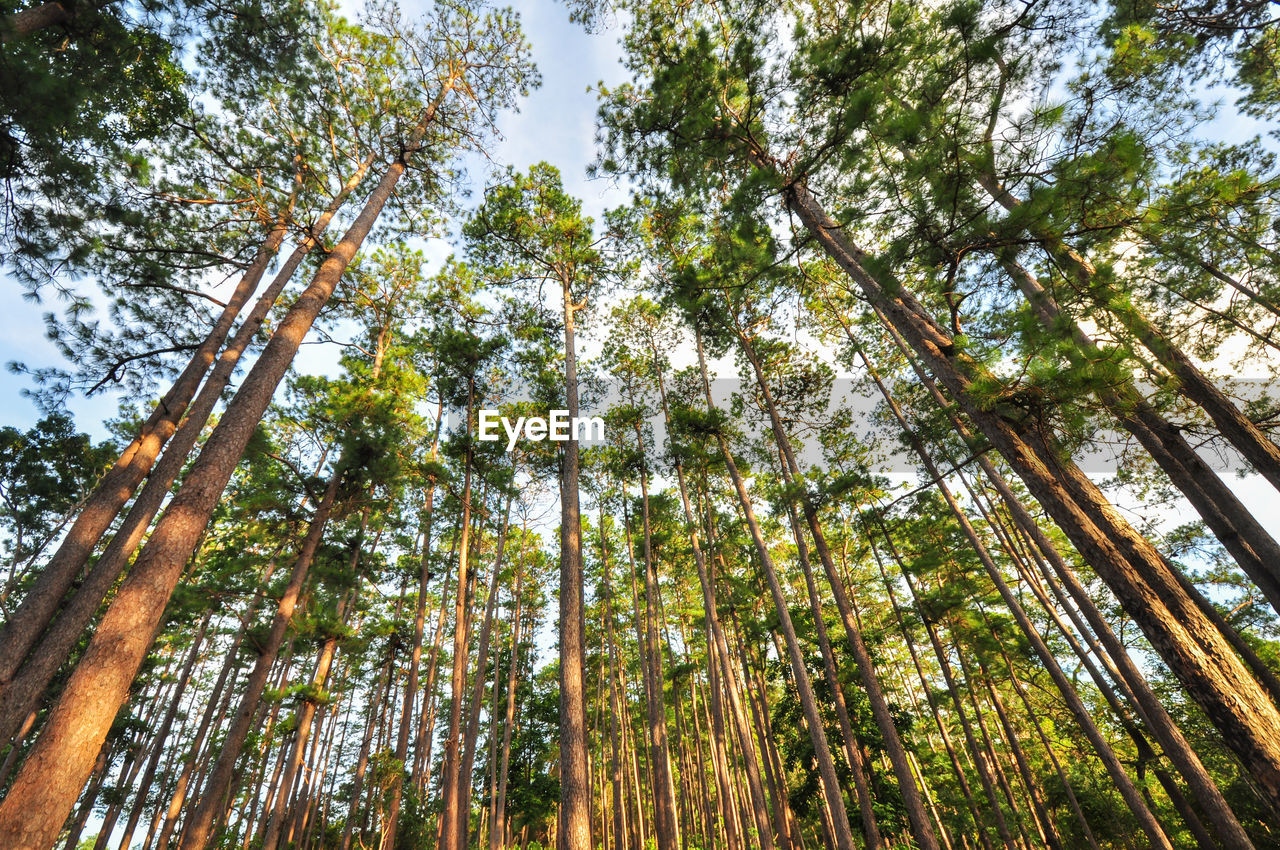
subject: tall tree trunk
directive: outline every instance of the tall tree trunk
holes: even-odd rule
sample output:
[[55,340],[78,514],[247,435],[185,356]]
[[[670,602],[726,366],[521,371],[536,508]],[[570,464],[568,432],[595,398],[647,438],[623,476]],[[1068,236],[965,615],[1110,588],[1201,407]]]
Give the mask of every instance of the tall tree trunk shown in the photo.
[[1163,829],[1149,809],[1111,747],[1094,722],[1092,716],[1008,585],[986,546],[955,499],[943,476],[868,359],[863,355],[863,362],[902,430],[967,539],[977,554],[987,574],[1064,699],[1080,727],[1103,763],[1120,793],[1154,846],[1172,850],[1172,846]]
[[[927,676],[895,595],[892,583],[885,568],[874,540],[868,532],[866,538],[886,590],[896,623],[906,645],[935,724],[972,817],[977,838],[985,850],[991,850],[992,846],[979,808],[949,732],[939,710],[936,690]],[[981,774],[983,786],[994,812],[1002,819],[1002,814],[992,800],[992,794],[985,774]],[[965,714],[961,710],[958,715],[961,719],[966,740],[972,752],[972,737]],[[944,680],[950,678],[950,670],[939,662],[944,674]],[[948,688],[954,700],[955,690],[948,684]],[[920,614],[914,607],[911,612]]]
[[[414,634],[409,669],[406,680],[394,758],[401,766],[393,788],[388,818],[390,826],[387,846],[393,849],[403,794],[404,775],[407,771],[409,735],[418,688],[418,682],[427,607],[427,590],[430,578],[431,528],[434,510],[435,478],[434,474],[428,476],[428,484],[424,507],[424,530],[422,554],[419,564],[419,577],[414,624]],[[440,431],[443,419],[443,401],[437,405],[436,421],[430,457],[431,464],[437,461]]]
[[423,138],[439,104],[439,98],[424,113],[401,156],[390,165],[352,225],[323,262],[312,281],[284,317],[211,436],[104,617],[23,768],[0,807],[0,843],[42,850],[49,848],[91,770],[96,753],[145,656],[170,596],[226,485],[297,349],[383,208],[405,170],[407,158]]
[[220,698],[226,688],[226,698],[230,700],[232,689],[227,686],[233,670],[238,670],[236,659],[245,634],[253,621],[264,597],[265,589],[276,568],[277,560],[274,554],[261,578],[259,589],[249,607],[242,616],[241,623],[227,651],[200,722],[192,741],[170,799],[156,844],[162,850],[168,850],[170,839],[176,827],[177,820],[186,799],[186,792],[195,769],[200,752],[210,728],[216,725],[214,715],[219,709]]
[[[674,464],[688,538],[693,553],[702,593],[704,614],[724,679],[724,691],[729,698],[732,717],[743,745],[743,758],[751,794],[753,819],[756,829],[756,839],[763,850],[774,850],[774,836],[765,799],[765,793],[746,715],[743,709],[724,631],[719,618],[714,586],[709,573],[706,556],[701,544],[697,523],[691,505],[682,458],[677,453]],[[653,360],[666,427],[672,428],[672,419],[658,352],[651,346],[650,353]],[[779,833],[785,836],[785,829]]]
[[[469,651],[469,565],[473,490],[472,486],[474,451],[469,441],[465,450],[465,464],[457,571],[449,725],[442,777],[442,803],[440,847],[444,850],[465,850],[465,841],[470,811],[470,794],[463,794],[461,752],[463,698],[466,688]],[[471,374],[468,378],[468,397],[466,415],[469,432],[474,418],[475,392],[475,377]],[[470,788],[470,776],[465,780]]]
[[[1115,285],[1104,284],[1089,261],[1055,234],[1033,225],[1029,232],[1053,258],[1075,281],[1079,288],[1119,321],[1126,331],[1151,352],[1171,376],[1162,383],[1197,405],[1209,416],[1221,433],[1261,475],[1275,487],[1280,490],[1280,448],[1221,391],[1203,373],[1180,347],[1146,318],[1128,296]],[[979,174],[979,182],[997,203],[1012,213],[1023,205],[991,173]]]
[[507,682],[506,704],[502,738],[501,758],[498,776],[498,787],[494,818],[490,830],[489,850],[506,847],[507,840],[506,802],[508,786],[512,735],[515,723],[516,698],[515,693],[518,668],[521,618],[523,600],[522,587],[525,548],[527,544],[528,532],[527,525],[522,528],[520,559],[517,563],[514,599],[515,607],[512,617],[510,659]]
[[227,732],[211,774],[194,809],[188,818],[180,843],[180,850],[204,850],[212,836],[213,823],[230,788],[235,768],[272,668],[278,655],[336,499],[343,477],[340,465],[331,475],[325,492],[312,517],[306,537],[291,570],[290,577],[272,620],[271,627],[250,674],[236,714]]
[[802,181],[790,181],[785,192],[787,203],[822,247],[849,276],[940,379],[973,422],[1022,477],[1027,486],[1108,585],[1189,694],[1201,707],[1258,783],[1270,804],[1280,808],[1280,712],[1219,630],[1180,581],[1171,565],[1117,513],[1100,491],[1033,422],[1016,414],[993,409],[973,398],[972,376],[985,376],[985,370],[960,349],[905,288],[895,281],[891,295],[863,263],[865,255],[821,208]]
[[206,374],[235,319],[255,289],[288,230],[283,215],[272,224],[265,239],[212,328],[177,379],[109,471],[99,481],[57,549],[15,611],[0,628],[0,687],[7,687],[53,617],[66,594],[113,521],[150,470],[163,447],[178,427],[178,422]]
[[[467,810],[470,811],[470,803],[475,753],[484,688],[487,679],[486,668],[489,658],[489,645],[498,593],[499,578],[502,568],[509,526],[512,496],[508,495],[504,511],[503,524],[499,536],[478,643],[477,668],[468,703],[468,713],[463,740],[461,768],[459,776],[459,798],[467,800]],[[465,850],[469,846],[466,821],[462,823],[460,850]],[[386,845],[383,850],[391,850],[391,845]]]
[[[802,508],[844,625],[848,643],[889,757],[917,843],[925,850],[939,850],[937,839],[926,812],[899,734],[896,728],[871,657],[866,647],[842,578],[838,575],[817,515],[816,508],[806,491],[799,495]],[[801,475],[788,435],[780,417],[761,362],[748,335],[739,328],[737,335],[742,349],[750,363],[765,400],[775,440],[785,460],[784,475],[789,481]]]
[[[317,694],[324,690],[338,646],[338,636],[336,632],[327,636],[323,642],[317,660],[310,691],[302,700],[297,712],[293,743],[282,775],[277,786],[279,790],[272,810],[267,820],[267,828],[261,846],[262,850],[275,850],[279,844],[286,814],[287,794],[303,762],[311,726],[319,704]],[[336,621],[340,625],[345,618],[348,600],[344,599],[338,606]],[[350,595],[354,596],[358,592],[353,590]]]
[[[809,557],[809,553],[794,505],[788,504],[788,513],[797,547],[797,559],[804,575],[807,593],[815,624],[815,629],[823,662],[824,675],[836,706],[837,718],[844,741],[844,750],[854,781],[861,817],[864,840],[868,848],[879,848],[882,842],[872,806],[871,794],[860,752],[860,743],[854,733],[838,675],[821,604]],[[793,483],[783,460],[783,477],[788,486]]]
[[[1252,850],[1252,844],[1236,816],[1202,763],[1130,657],[1127,651],[1062,556],[990,460],[983,454],[977,459],[985,475],[995,488],[1017,525],[1033,542],[1055,575],[1061,580],[1080,611],[1116,666],[1117,680],[1124,682],[1153,735],[1211,815],[1224,846],[1232,850]],[[935,382],[925,374],[900,337],[891,331],[891,338],[911,364],[932,396],[948,413],[948,417],[961,437],[967,440],[973,436],[967,427],[951,409]],[[1049,569],[1044,570],[1045,579],[1051,579]]]
[[[603,592],[602,613],[607,650],[610,724],[610,779],[612,788],[613,850],[630,849],[630,843],[627,838],[626,805],[623,776],[625,772],[624,755],[620,741],[620,716],[623,709],[619,694],[617,668],[618,662],[615,635],[615,616],[611,583],[611,570],[608,554],[605,508],[601,499],[598,529],[600,536],[601,576]],[[510,690],[514,683],[514,662],[508,686],[508,728],[511,722],[510,714],[513,708],[513,695]],[[504,734],[504,768],[506,763],[506,743]],[[491,840],[489,850],[497,850],[497,846]]]
[[[591,850],[591,799],[585,694],[585,629],[582,545],[578,488],[579,454],[576,429],[564,443],[561,459],[561,495],[559,617],[560,639],[560,814],[557,832],[557,850]],[[579,306],[573,302],[569,279],[561,280],[564,324],[566,406],[571,420],[579,415],[574,323],[574,315]]]
[[79,588],[40,637],[40,652],[29,655],[12,680],[0,687],[0,741],[6,740],[15,726],[35,706],[89,624],[140,543],[144,533],[166,497],[229,382],[240,359],[305,256],[310,252],[352,191],[359,185],[373,159],[369,157],[363,162],[278,271],[218,358],[183,419],[116,533]]
[[213,612],[206,612],[192,640],[192,644],[177,681],[174,694],[162,721],[153,734],[153,748],[141,777],[137,784],[136,798],[119,844],[120,850],[128,850],[143,809],[173,723],[180,709],[181,699],[191,681],[192,672],[198,659]]
[[[786,646],[786,650],[818,763],[823,788],[835,822],[836,846],[842,850],[853,850],[853,838],[831,754],[789,610],[774,564],[753,509],[749,495],[725,437],[717,432],[717,439],[737,496],[741,512],[749,530],[778,615]],[[697,344],[702,377],[708,409],[715,410],[699,333]]]
[[648,470],[644,460],[645,446],[641,422],[637,420],[635,424],[636,440],[641,459],[639,473],[642,514],[642,546],[646,605],[643,636],[649,699],[646,704],[649,742],[654,775],[655,834],[659,850],[675,850],[679,842],[680,831],[676,819],[676,803],[666,726],[665,683],[662,654],[659,647],[657,631],[657,604],[658,582],[652,547]]
[[[1189,445],[1181,430],[1158,413],[1130,381],[1122,381],[1098,392],[1098,397],[1129,432],[1134,435],[1173,483],[1185,496],[1233,558],[1260,589],[1276,611],[1280,613],[1280,545],[1262,526],[1212,468]],[[1064,328],[1086,362],[1104,360],[1107,354],[1069,317],[1065,315],[1053,298],[1029,271],[1013,261],[1004,261],[1002,265],[1024,295],[1043,324],[1052,330]]]

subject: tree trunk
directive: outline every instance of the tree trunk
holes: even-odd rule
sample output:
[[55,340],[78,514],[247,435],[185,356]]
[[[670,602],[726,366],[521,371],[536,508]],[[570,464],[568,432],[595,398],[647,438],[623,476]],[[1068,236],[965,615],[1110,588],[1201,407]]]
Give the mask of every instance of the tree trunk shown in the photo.
[[[993,484],[1017,525],[1033,542],[1064,586],[1117,668],[1117,679],[1126,685],[1154,737],[1193,790],[1197,798],[1210,814],[1225,847],[1231,850],[1252,850],[1253,845],[1217,786],[1202,763],[1130,657],[1127,651],[1052,542],[1040,527],[989,458],[980,455],[978,462],[988,480]],[[937,386],[920,368],[899,336],[890,333],[894,343],[905,355],[933,398],[946,410],[954,428],[966,440],[972,439],[972,434],[950,408]],[[1047,580],[1051,578],[1047,568],[1044,573]]]
[[[579,500],[578,493],[579,455],[576,430],[564,444],[561,460],[561,495],[559,617],[560,637],[560,766],[561,791],[559,824],[557,830],[557,850],[591,850],[591,797],[585,697],[585,633],[583,573]],[[566,407],[571,420],[579,415],[574,325],[574,314],[577,308],[573,301],[569,281],[562,280],[562,294],[564,323]]]
[[[1162,383],[1197,405],[1209,416],[1221,433],[1261,475],[1275,487],[1280,490],[1280,448],[1202,373],[1186,353],[1147,319],[1123,292],[1113,285],[1099,286],[1100,280],[1091,263],[1056,235],[1041,228],[1032,227],[1029,232],[1091,298],[1118,321],[1133,337],[1150,351],[1171,376]],[[1000,185],[992,174],[981,174],[978,181],[997,203],[1012,212],[1021,207],[1023,203]]]
[[[464,794],[462,786],[461,749],[463,696],[466,690],[467,671],[469,656],[469,632],[470,614],[468,601],[470,540],[473,492],[472,485],[474,453],[469,442],[465,452],[465,466],[458,556],[449,723],[442,778],[442,803],[440,847],[444,850],[464,850],[470,810],[470,794]],[[473,375],[468,377],[468,398],[466,414],[469,430],[474,419],[475,379]],[[464,778],[470,788],[470,776]]]
[[[801,505],[845,628],[846,636],[864,689],[869,699],[874,719],[881,734],[899,786],[916,841],[925,850],[939,850],[937,839],[927,815],[899,734],[895,726],[872,659],[866,647],[843,581],[836,570],[812,500],[803,492],[800,496]],[[801,474],[787,433],[780,418],[761,363],[748,336],[739,329],[737,334],[742,350],[751,364],[766,404],[775,440],[785,460],[785,475],[789,481]]]
[[982,540],[957,502],[933,460],[867,358],[863,355],[863,362],[898,423],[969,542],[977,554],[987,574],[1061,694],[1079,725],[1103,763],[1120,793],[1154,846],[1172,850],[1172,845],[1093,719],[1090,713],[1006,582]]
[[[393,848],[403,794],[403,784],[407,766],[409,734],[418,688],[419,671],[425,627],[428,583],[430,579],[431,526],[434,512],[435,476],[430,474],[423,512],[425,518],[422,556],[420,560],[419,579],[414,622],[414,634],[408,675],[406,679],[401,715],[397,735],[395,758],[401,766],[400,775],[396,780],[389,809],[389,820],[390,826],[387,846]],[[442,402],[437,406],[436,423],[430,458],[432,464],[437,460],[440,432],[444,408]]]
[[230,477],[296,351],[389,198],[406,167],[406,159],[427,132],[440,99],[423,113],[404,153],[391,164],[348,231],[322,263],[313,280],[286,314],[217,426],[118,593],[55,708],[51,712],[44,731],[0,808],[0,844],[48,849],[90,772],[99,746],[145,656],[167,602]]
[[90,570],[88,576],[40,637],[40,651],[29,656],[9,683],[0,688],[0,741],[8,739],[12,730],[35,705],[89,624],[141,541],[145,531],[171,489],[219,399],[229,383],[242,354],[255,337],[267,315],[301,263],[352,191],[360,184],[373,157],[364,161],[313,226],[309,234],[287,259],[222,352],[178,428],[108,546]]
[[[834,818],[836,843],[840,850],[853,850],[853,838],[830,751],[798,641],[778,576],[758,522],[755,517],[749,495],[727,442],[722,434],[717,433],[717,439],[737,496],[741,512],[749,530],[778,614],[792,671],[818,764],[824,790]],[[698,336],[698,350],[704,388],[709,409],[714,409],[700,335]]]
[[283,217],[274,224],[206,338],[111,469],[100,480],[58,548],[19,605],[0,630],[0,688],[6,688],[55,615],[57,609],[108,528],[150,470],[163,447],[178,427],[178,422],[208,370],[240,310],[249,299],[287,232]]
[[496,850],[506,846],[506,801],[510,764],[511,742],[515,721],[515,692],[518,667],[522,603],[522,586],[524,558],[528,530],[527,526],[522,529],[521,556],[517,564],[516,581],[514,598],[515,608],[512,618],[510,660],[508,673],[505,716],[503,727],[501,758],[498,779],[498,788],[494,819],[490,829],[489,850]]
[[[297,713],[293,744],[282,775],[277,786],[278,790],[274,806],[267,821],[267,829],[261,846],[262,850],[275,850],[279,844],[283,825],[286,815],[287,791],[292,786],[303,760],[310,731],[318,706],[317,693],[324,690],[338,646],[338,634],[330,634],[325,639],[320,650],[311,684],[311,691],[303,699]],[[346,615],[347,599],[337,605],[336,620],[341,625]],[[355,595],[358,591],[352,590],[351,595]]]
[[207,612],[202,619],[195,635],[192,639],[192,645],[179,675],[169,707],[162,721],[153,734],[153,748],[138,784],[135,801],[119,844],[120,850],[128,850],[143,809],[173,723],[179,711],[181,699],[191,679],[191,675],[203,644],[203,640],[211,619],[211,612]]
[[[477,668],[468,704],[468,715],[463,739],[462,766],[459,777],[459,798],[467,800],[467,810],[470,811],[470,803],[475,753],[484,688],[487,679],[486,668],[489,655],[489,645],[497,599],[499,578],[502,569],[509,525],[512,498],[509,494],[505,507],[502,528],[499,536],[478,643]],[[465,850],[469,846],[466,821],[462,825],[460,850]],[[383,850],[391,850],[391,845],[385,845]]]
[[[1176,487],[1181,491],[1234,559],[1259,588],[1275,610],[1280,613],[1280,546],[1214,471],[1187,442],[1181,431],[1157,412],[1128,380],[1096,393],[1100,399],[1126,429],[1135,436]],[[1086,361],[1096,361],[1106,356],[1092,339],[1069,317],[1065,316],[1053,298],[1026,269],[1013,261],[1004,261],[1003,266],[1022,292],[1043,324],[1054,331],[1064,326]]]
[[1280,807],[1280,711],[1153,546],[1133,529],[1073,463],[1063,457],[1052,439],[1038,430],[1035,421],[981,404],[971,395],[972,375],[985,375],[983,368],[963,352],[900,284],[894,281],[892,296],[863,265],[864,254],[822,210],[802,182],[791,181],[786,189],[787,203],[827,252],[846,272],[940,378],[968,416],[1017,471],[1032,492],[1112,590],[1193,699],[1198,703],[1260,786],[1270,805]]

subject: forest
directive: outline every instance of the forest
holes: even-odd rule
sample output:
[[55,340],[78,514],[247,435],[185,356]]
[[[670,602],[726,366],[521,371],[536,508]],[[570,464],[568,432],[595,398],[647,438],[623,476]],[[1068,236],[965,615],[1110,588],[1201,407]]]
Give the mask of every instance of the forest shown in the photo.
[[[1264,0],[527,0],[513,10],[488,0],[0,0],[0,303],[41,311],[52,358],[14,339],[0,419],[0,850],[1263,850],[1280,847],[1280,353],[1280,6]],[[593,153],[567,169],[501,145],[544,78],[590,88],[590,122],[547,108],[525,119],[578,137]],[[614,82],[587,78],[568,43],[537,43],[527,22],[536,10],[619,62]]]

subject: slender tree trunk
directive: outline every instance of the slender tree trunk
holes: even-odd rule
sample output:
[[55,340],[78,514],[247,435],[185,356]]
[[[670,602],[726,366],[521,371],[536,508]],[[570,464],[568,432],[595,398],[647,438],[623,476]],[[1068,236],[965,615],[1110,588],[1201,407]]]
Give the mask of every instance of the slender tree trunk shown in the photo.
[[523,602],[522,587],[525,548],[527,544],[528,528],[522,527],[521,546],[521,555],[516,567],[516,580],[514,597],[515,607],[512,617],[510,659],[507,682],[505,717],[503,728],[500,766],[498,776],[498,787],[494,818],[490,830],[489,849],[494,850],[507,846],[506,803],[508,785],[512,736],[515,723],[516,694],[522,606]]
[[[909,630],[903,619],[891,582],[873,538],[867,533],[867,541],[886,590],[899,630],[903,637],[935,724],[973,819],[975,833],[984,850],[991,850],[990,839],[984,826],[982,816],[950,735],[940,713],[934,688],[927,677]],[[962,711],[958,714],[962,721],[967,742],[971,743],[971,734],[967,726],[967,720]],[[984,789],[990,802],[992,795],[986,781],[988,777],[982,774]],[[944,680],[950,677],[949,668],[943,668]],[[1002,813],[993,805],[998,816],[1002,818]],[[954,690],[948,685],[954,699]],[[914,614],[919,614],[918,610],[912,609]]]
[[[422,556],[420,560],[419,579],[414,624],[414,633],[409,670],[406,682],[394,756],[401,766],[399,775],[395,780],[389,811],[389,827],[386,847],[394,848],[395,840],[403,794],[403,785],[407,764],[409,734],[418,687],[418,679],[425,625],[428,583],[431,577],[430,568],[431,524],[434,505],[435,477],[430,475],[424,507],[425,524]],[[437,407],[435,434],[432,445],[430,459],[433,464],[438,456],[439,438],[443,415],[443,401]]]
[[1173,849],[1163,829],[1149,809],[1111,747],[1094,722],[1091,715],[1006,582],[982,540],[955,499],[936,465],[864,354],[863,361],[894,416],[977,555],[985,570],[1038,657],[1059,690],[1073,715],[1106,768],[1109,775],[1154,846]]
[[[648,733],[654,776],[655,833],[658,850],[674,850],[679,842],[680,831],[676,821],[676,804],[666,726],[665,685],[662,654],[659,648],[656,623],[658,582],[652,549],[652,537],[647,469],[642,460],[639,472],[642,513],[642,545],[646,604],[643,635],[649,698],[646,703]],[[641,424],[638,420],[635,424],[637,447],[643,458],[645,448]]]
[[[842,850],[853,850],[853,838],[830,751],[789,610],[773,561],[754,513],[749,495],[727,442],[722,434],[717,434],[717,439],[735,490],[743,517],[749,530],[776,608],[795,682],[817,759],[825,795],[835,820],[836,845]],[[699,359],[708,408],[714,409],[700,335],[698,341]]]
[[236,659],[245,634],[255,617],[264,595],[265,588],[276,568],[277,561],[274,554],[261,578],[259,589],[246,612],[227,652],[195,734],[189,748],[169,803],[156,845],[162,850],[168,850],[170,839],[175,829],[178,817],[186,799],[186,791],[196,767],[199,754],[211,726],[215,725],[214,714],[218,710],[225,687],[227,699],[231,696],[232,689],[227,686],[233,670],[237,670]]
[[[470,615],[468,602],[470,541],[473,492],[472,483],[474,453],[469,442],[465,454],[465,465],[458,558],[449,723],[442,778],[441,847],[445,850],[465,850],[465,840],[470,810],[470,794],[463,794],[461,757],[463,695],[466,690],[469,644]],[[468,376],[467,424],[469,430],[474,417],[475,377]],[[464,778],[470,788],[470,776]]]
[[[267,820],[266,832],[261,846],[262,850],[275,850],[279,844],[284,821],[286,816],[287,790],[291,787],[303,761],[310,731],[318,706],[318,699],[315,694],[322,691],[329,677],[330,669],[338,647],[338,637],[336,633],[326,637],[320,650],[311,684],[311,692],[302,701],[297,712],[293,743],[283,773],[276,787],[279,788],[273,808]],[[340,624],[345,618],[347,603],[345,599],[338,607],[336,619]]]
[[[578,491],[579,457],[577,434],[573,432],[564,444],[561,459],[561,497],[559,617],[560,637],[560,774],[561,786],[560,815],[557,833],[557,850],[591,850],[591,798],[585,696],[585,626],[581,526]],[[573,302],[569,279],[562,281],[564,326],[566,407],[571,420],[579,415],[574,323],[574,314],[579,307]]]
[[[826,680],[832,694],[844,743],[844,749],[853,778],[861,817],[864,841],[869,848],[879,848],[882,842],[872,806],[871,794],[860,752],[860,744],[854,733],[838,675],[822,608],[809,558],[809,553],[794,505],[788,504],[789,517],[797,547],[797,559],[803,571],[810,607],[812,611]],[[792,482],[790,475],[783,469],[784,481],[790,486]]]
[[331,474],[326,490],[313,515],[301,549],[294,563],[289,580],[273,618],[270,630],[256,660],[234,719],[224,739],[218,757],[200,798],[188,819],[180,843],[180,850],[204,850],[212,836],[213,822],[231,785],[235,766],[243,747],[272,667],[278,655],[337,496],[343,476],[341,466]]
[[[751,793],[753,818],[756,829],[756,839],[763,850],[773,850],[774,844],[773,827],[770,822],[756,754],[752,745],[752,739],[734,675],[727,642],[718,612],[714,587],[710,577],[706,557],[699,538],[698,525],[691,506],[682,459],[677,455],[674,463],[688,538],[693,553],[702,592],[703,608],[714,648],[724,675],[725,692],[729,698],[732,717],[743,745],[743,758]],[[666,426],[669,430],[673,424],[657,351],[651,348]],[[778,834],[786,836],[785,828]]]
[[[617,668],[618,663],[615,636],[615,617],[606,531],[606,514],[602,499],[598,528],[600,536],[601,576],[603,591],[602,616],[604,620],[604,631],[607,647],[610,724],[610,777],[612,788],[613,850],[630,849],[630,843],[627,839],[626,816],[626,801],[624,797],[623,778],[625,769],[619,731],[622,705],[619,695]],[[512,694],[508,694],[508,714],[513,707]],[[490,842],[490,850],[497,850],[496,845]],[[504,739],[504,767],[506,752],[506,743]],[[509,689],[514,683],[513,677],[509,682]],[[507,724],[512,722],[508,715]]]
[[354,773],[349,807],[341,838],[340,846],[341,850],[350,850],[353,837],[357,830],[357,815],[360,811],[361,795],[367,771],[375,726],[374,717],[377,707],[383,704],[389,695],[392,687],[392,657],[389,652],[382,665],[373,692],[377,698],[369,703],[361,744]]
[[[903,799],[916,841],[926,850],[940,850],[907,758],[905,748],[894,724],[870,654],[866,647],[843,581],[836,571],[812,500],[804,492],[799,498],[819,557],[825,571],[845,627],[847,639],[864,689],[868,696],[875,721],[884,741]],[[741,347],[750,362],[765,399],[775,440],[785,460],[784,474],[789,480],[800,475],[788,435],[782,423],[760,360],[748,336],[739,330],[738,336]]]
[[79,839],[96,803],[97,798],[109,768],[113,746],[113,741],[105,741],[99,754],[89,783],[85,790],[79,807],[69,831],[63,850],[76,850],[79,844]]
[[[472,776],[484,687],[487,680],[486,668],[489,657],[489,645],[497,600],[499,578],[502,568],[508,532],[512,497],[508,496],[489,585],[486,605],[478,642],[477,669],[468,704],[468,713],[462,748],[462,767],[459,777],[459,798],[467,800],[467,809],[469,812],[472,784]],[[460,850],[465,850],[469,843],[467,839],[467,822],[463,822]]]
[[143,809],[173,723],[180,709],[180,702],[191,680],[191,675],[200,653],[205,635],[213,612],[206,612],[192,640],[192,645],[179,675],[169,707],[162,721],[153,734],[153,748],[138,784],[136,798],[119,844],[120,850],[128,850]]

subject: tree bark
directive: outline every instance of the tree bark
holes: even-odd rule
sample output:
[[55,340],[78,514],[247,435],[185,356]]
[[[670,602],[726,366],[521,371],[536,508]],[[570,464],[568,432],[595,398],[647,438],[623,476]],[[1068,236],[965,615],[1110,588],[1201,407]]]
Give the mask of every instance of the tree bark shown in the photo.
[[890,290],[864,266],[865,255],[825,213],[800,181],[791,181],[785,191],[787,203],[826,252],[844,270],[947,387],[968,416],[1015,469],[1031,491],[1109,586],[1187,691],[1201,707],[1256,780],[1270,804],[1280,808],[1280,712],[1209,617],[1203,612],[1161,555],[1119,515],[1093,483],[1059,451],[1052,438],[1039,430],[1035,420],[981,403],[972,396],[972,376],[985,374],[981,366],[960,350],[908,291],[895,281]]
[[179,421],[217,354],[235,319],[260,282],[262,276],[287,232],[283,217],[275,222],[212,328],[177,379],[109,471],[100,480],[64,538],[16,610],[0,628],[0,688],[6,688],[55,615],[57,609],[108,528],[151,469],[162,448],[177,429]]
[[118,593],[47,722],[44,732],[0,807],[0,845],[49,848],[89,773],[99,745],[141,664],[186,561],[191,554],[251,436],[302,341],[384,207],[405,170],[407,159],[423,138],[449,85],[423,114],[401,156],[390,165],[354,222],[320,267],[312,281],[286,314],[223,416]]
[[[561,460],[560,584],[559,591],[560,670],[560,770],[561,790],[559,823],[557,830],[557,850],[591,850],[591,798],[585,693],[585,622],[580,510],[578,489],[579,453],[577,435],[574,431],[563,445]],[[561,280],[564,324],[566,406],[571,420],[579,414],[574,324],[574,314],[577,308],[572,298],[570,280]]]
[[[834,818],[836,846],[842,850],[853,850],[852,833],[831,754],[789,610],[774,564],[751,504],[751,500],[727,442],[722,433],[716,436],[738,499],[740,509],[749,530],[777,612],[784,637],[788,657],[816,756],[825,796]],[[709,409],[714,409],[700,335],[697,342],[704,389]]]

